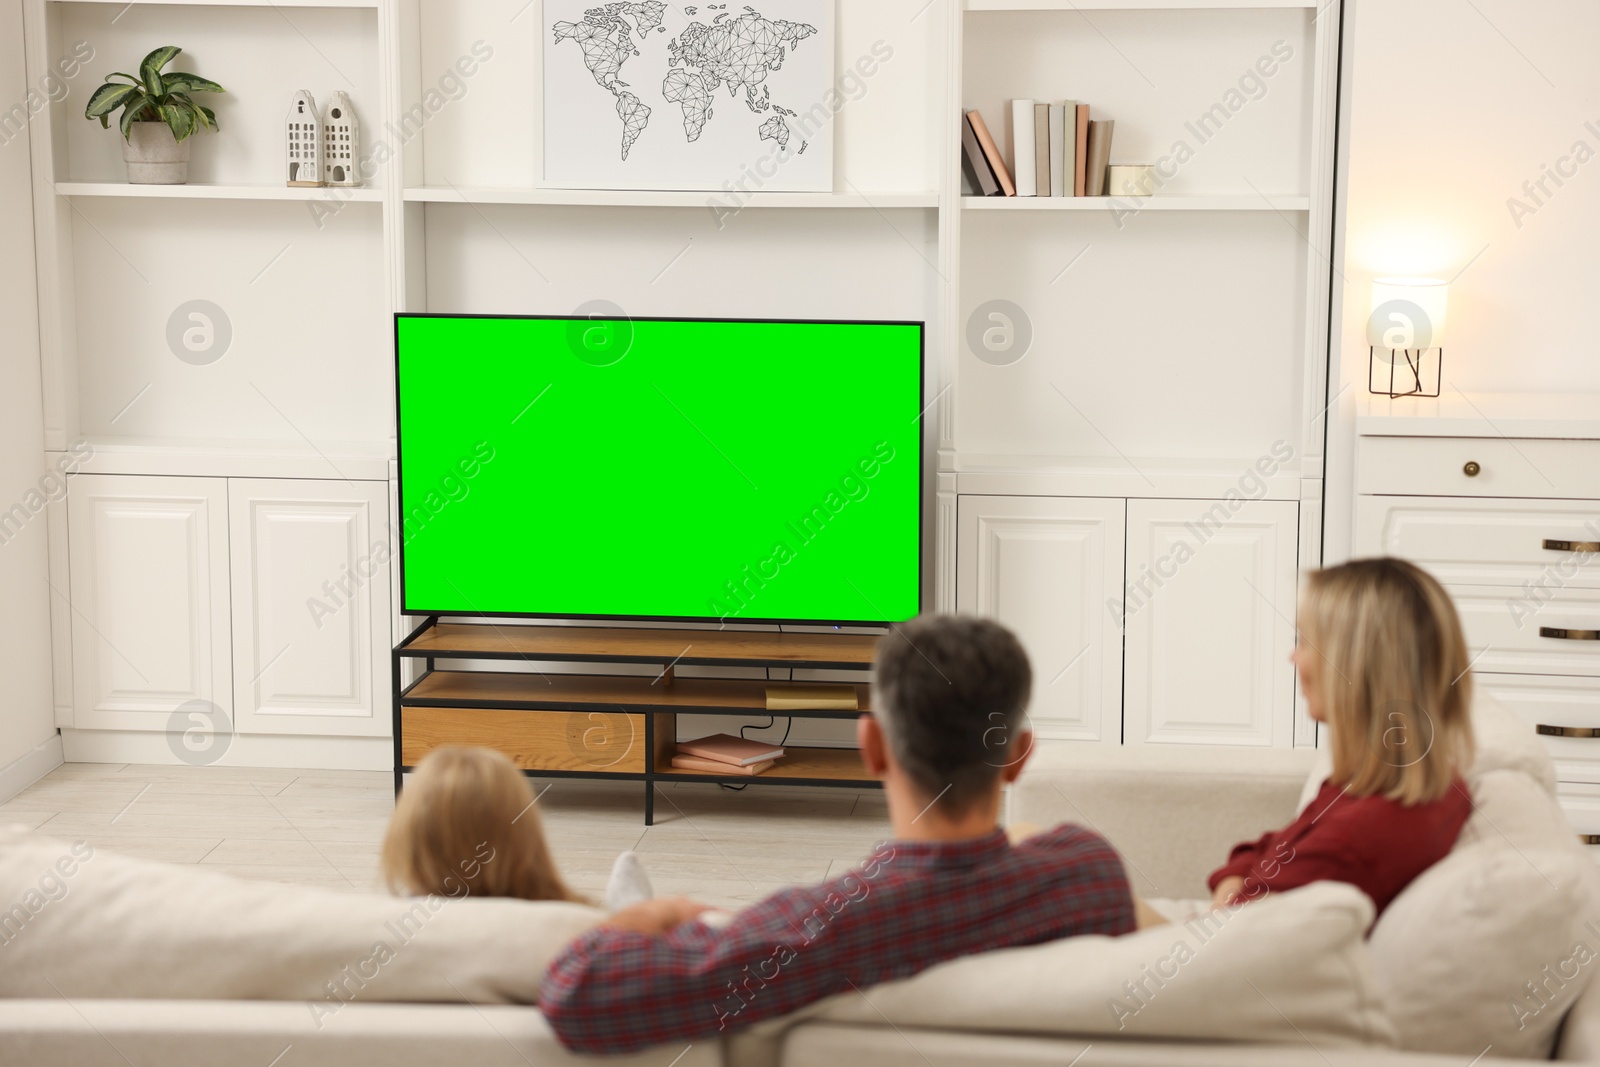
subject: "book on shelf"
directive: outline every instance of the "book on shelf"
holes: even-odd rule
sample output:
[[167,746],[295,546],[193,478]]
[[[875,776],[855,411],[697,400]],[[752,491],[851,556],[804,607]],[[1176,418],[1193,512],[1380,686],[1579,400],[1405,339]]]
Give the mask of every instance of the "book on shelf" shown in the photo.
[[1006,167],[1001,153],[980,112],[974,109],[967,111],[966,115],[985,157],[1004,196],[1017,196],[1015,185]]
[[1062,197],[1067,195],[1066,181],[1073,168],[1070,143],[1066,138],[1066,123],[1065,119],[1067,104],[1051,104],[1049,108],[1049,188],[1051,197]]
[[783,757],[784,748],[769,743],[742,738],[722,733],[693,740],[678,742],[676,747],[679,754],[711,760],[727,765],[746,766]]
[[984,196],[1004,195],[985,155],[969,116],[962,116],[962,127],[963,167],[976,194]]
[[755,776],[769,769],[776,763],[776,759],[770,759],[747,765],[737,765],[689,755],[678,754],[672,757],[670,763],[674,769],[721,775]]
[[1011,102],[1012,168],[1017,196],[1038,196],[1036,160],[1034,101],[1030,99],[1016,99]]
[[1106,192],[1106,179],[1114,124],[1114,120],[1096,120],[1089,123],[1087,147],[1088,155],[1085,196],[1103,196]]
[[765,706],[767,711],[828,710],[859,710],[859,700],[856,686],[848,684],[833,685],[813,684],[767,684],[765,692]]
[[1076,106],[1075,131],[1075,145],[1074,196],[1086,196],[1086,171],[1088,155],[1087,143],[1089,127],[1089,105],[1079,102]]
[[1049,120],[1050,105],[1046,103],[1035,103],[1034,110],[1035,165],[1037,196],[1049,196],[1051,187]]

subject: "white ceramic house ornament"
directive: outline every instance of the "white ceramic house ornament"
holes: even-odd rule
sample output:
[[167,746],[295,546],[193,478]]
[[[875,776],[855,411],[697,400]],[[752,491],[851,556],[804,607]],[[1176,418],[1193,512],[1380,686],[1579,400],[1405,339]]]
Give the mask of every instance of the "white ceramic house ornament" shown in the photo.
[[290,187],[322,186],[324,149],[321,119],[312,96],[308,91],[302,90],[296,93],[286,120],[286,182]]
[[334,92],[323,117],[324,184],[332,186],[355,186],[361,184],[357,169],[359,155],[359,123],[348,96],[343,91]]

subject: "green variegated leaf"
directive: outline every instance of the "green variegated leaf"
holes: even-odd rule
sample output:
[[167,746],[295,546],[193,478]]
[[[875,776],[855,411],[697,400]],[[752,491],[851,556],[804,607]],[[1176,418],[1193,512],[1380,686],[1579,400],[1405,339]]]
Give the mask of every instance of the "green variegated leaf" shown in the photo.
[[120,126],[121,132],[126,141],[131,139],[130,129],[135,118],[144,108],[131,106],[124,109],[120,122]]
[[202,127],[217,129],[216,118],[213,110],[198,103],[186,94],[173,94],[173,99],[181,101],[195,111],[197,123]]
[[196,114],[191,106],[176,102],[161,105],[159,110],[162,118],[171,129],[177,141],[182,142],[194,132],[196,125]]
[[213,129],[217,129],[215,114],[211,109],[199,104],[185,93],[173,93],[169,95],[172,101],[179,102],[193,110],[198,126]]
[[117,108],[129,103],[134,98],[142,97],[142,92],[137,85],[124,85],[113,83],[106,83],[96,90],[86,105],[85,114],[86,118],[104,117]]
[[159,97],[165,93],[164,82],[160,72],[182,49],[178,46],[161,46],[148,54],[140,64],[140,76],[151,95]]
[[217,83],[190,73],[182,72],[170,72],[162,76],[163,85],[168,93],[179,92],[227,92],[224,88]]

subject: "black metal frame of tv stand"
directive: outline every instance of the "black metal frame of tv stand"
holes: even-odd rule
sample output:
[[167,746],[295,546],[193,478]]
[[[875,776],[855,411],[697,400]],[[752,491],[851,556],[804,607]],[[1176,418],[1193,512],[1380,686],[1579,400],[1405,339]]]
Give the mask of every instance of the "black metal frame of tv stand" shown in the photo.
[[[854,719],[871,710],[867,699],[860,710],[809,709],[777,712],[756,705],[713,706],[645,699],[592,704],[533,696],[497,699],[427,695],[441,672],[437,662],[562,662],[601,665],[630,664],[661,665],[662,696],[671,695],[676,666],[726,666],[859,670],[870,666],[870,646],[876,635],[771,633],[764,631],[692,630],[645,630],[636,628],[500,625],[491,620],[441,623],[438,615],[429,615],[424,623],[392,649],[394,784],[398,796],[405,772],[414,768],[405,761],[405,707],[495,711],[623,714],[644,719],[644,745],[642,770],[615,771],[522,766],[528,777],[637,781],[644,784],[644,823],[654,824],[656,783],[683,782],[864,789],[882,786],[864,770],[854,749],[788,748],[790,764],[817,759],[843,773],[808,776],[786,774],[726,775],[660,769],[660,757],[677,737],[658,737],[662,717],[689,714],[745,717],[776,714],[807,718]],[[694,638],[675,657],[656,650],[599,647],[610,637],[615,645],[662,638],[670,634]],[[694,678],[694,685],[748,689],[760,680]],[[424,672],[408,686],[402,686],[402,664],[407,659],[424,661]],[[593,636],[597,646],[590,653],[569,647],[572,635]],[[464,676],[491,672],[467,667],[447,672]],[[601,676],[619,681],[637,684],[640,676]],[[447,628],[452,635],[473,638],[453,643],[442,636]],[[837,655],[829,655],[828,645],[836,646]],[[703,651],[691,656],[697,643]]]

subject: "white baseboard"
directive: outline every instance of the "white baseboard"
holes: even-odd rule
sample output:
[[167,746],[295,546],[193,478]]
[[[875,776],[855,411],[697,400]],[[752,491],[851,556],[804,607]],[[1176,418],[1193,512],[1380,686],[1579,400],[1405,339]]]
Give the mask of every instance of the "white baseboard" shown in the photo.
[[[258,735],[235,735],[223,756],[214,763],[219,766],[330,770],[370,770],[393,771],[393,745],[391,739]],[[170,748],[166,732],[143,731],[85,730],[62,728],[60,742],[67,762],[120,763],[179,766],[186,765]]]
[[62,738],[57,734],[50,737],[32,750],[0,770],[0,803],[8,800],[49,773],[65,761]]

